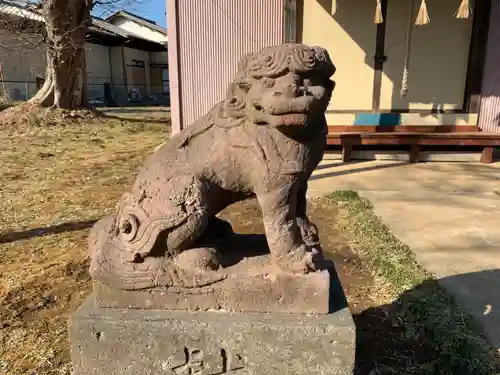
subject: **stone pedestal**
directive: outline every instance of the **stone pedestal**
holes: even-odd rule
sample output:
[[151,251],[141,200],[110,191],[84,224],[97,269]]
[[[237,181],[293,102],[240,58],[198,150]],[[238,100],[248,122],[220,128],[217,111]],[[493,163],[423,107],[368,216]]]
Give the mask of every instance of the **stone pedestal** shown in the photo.
[[214,375],[218,374],[259,375],[324,375],[351,375],[353,371],[355,332],[350,313],[346,308],[331,314],[319,316],[282,314],[201,312],[166,311],[98,308],[91,297],[71,319],[70,326],[71,351],[75,375],[184,375],[193,374]]
[[[326,142],[325,111],[335,85],[330,79],[336,70],[325,48],[286,43],[245,55],[239,62],[237,72],[228,87],[226,98],[215,106],[195,124],[157,149],[143,164],[131,189],[123,194],[113,213],[99,220],[89,233],[90,275],[95,283],[94,294],[72,317],[69,326],[74,375],[214,375],[218,374],[261,375],[352,375],[354,361],[355,328],[336,274],[324,261],[316,227],[306,217],[307,179],[321,160]],[[217,217],[221,209],[255,194],[262,215],[266,236],[257,236],[267,241],[256,244],[232,232],[229,224]]]
[[69,327],[74,375],[187,375],[191,374],[208,375],[225,374],[252,375],[324,375],[349,375],[353,374],[355,346],[355,327],[335,271],[330,270],[330,290],[329,313],[320,314],[292,313],[232,312],[216,310],[190,312],[186,310],[144,309],[121,307],[102,307],[97,301],[98,292],[93,294],[70,319]]

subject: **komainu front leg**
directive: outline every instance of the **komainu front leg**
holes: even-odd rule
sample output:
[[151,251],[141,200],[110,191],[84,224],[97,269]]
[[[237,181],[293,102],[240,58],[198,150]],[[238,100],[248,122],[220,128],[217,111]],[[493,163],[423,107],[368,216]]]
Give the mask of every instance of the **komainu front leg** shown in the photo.
[[257,193],[257,197],[262,211],[267,240],[272,257],[282,270],[300,273],[306,273],[317,270],[318,265],[317,252],[309,248],[302,238],[296,219],[296,196],[288,191],[278,191],[274,192]]
[[301,236],[304,242],[310,247],[314,247],[320,249],[320,244],[318,231],[316,225],[310,221],[307,215],[307,201],[306,197],[307,187],[307,182],[304,182],[300,187],[298,192],[297,199],[297,206],[296,210],[297,224],[299,228]]

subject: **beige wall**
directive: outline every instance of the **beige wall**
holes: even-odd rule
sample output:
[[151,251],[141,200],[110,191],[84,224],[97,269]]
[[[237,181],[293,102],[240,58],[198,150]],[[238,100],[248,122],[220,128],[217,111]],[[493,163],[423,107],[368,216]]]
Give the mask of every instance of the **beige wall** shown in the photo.
[[[85,46],[89,99],[104,99],[104,83],[108,82],[114,85],[115,96],[121,100],[127,100],[128,89],[124,86],[127,82],[129,90],[134,87],[132,68],[126,66],[124,71],[123,55],[126,64],[132,64],[133,59],[144,61],[145,85],[142,90],[144,95],[148,95],[152,92],[162,93],[161,69],[150,69],[150,63],[168,64],[168,51],[152,53],[121,46],[111,47],[86,42]],[[0,62],[3,71],[4,81],[21,81],[19,82],[4,82],[5,89],[9,94],[9,100],[24,100],[34,95],[37,90],[35,82],[37,77],[45,79],[45,48],[43,44],[33,50],[32,45],[25,42],[14,34],[0,28],[0,38],[2,45],[10,49],[0,48]],[[152,79],[154,84],[159,86],[155,91],[151,89]],[[39,40],[32,40],[33,45],[41,42]],[[3,87],[0,87],[0,92],[3,92]]]
[[375,52],[376,34],[376,26],[373,21],[375,5],[375,0],[337,0],[339,10],[335,16],[331,16],[332,0],[303,0],[303,23],[300,27],[302,43],[319,45],[327,49],[337,69],[334,79],[337,84],[330,103],[329,110],[350,110],[355,109],[370,110],[372,106],[373,66],[373,56]]
[[[427,5],[431,22],[424,26],[414,26],[412,32],[409,77],[409,91],[405,98],[400,97],[401,84],[404,68],[404,62],[406,50],[406,32],[408,25],[408,8],[410,0],[393,0],[388,2],[388,10],[385,53],[387,58],[384,68],[382,84],[381,109],[402,109],[429,110],[433,108],[448,109],[461,109],[463,105],[468,58],[472,27],[472,16],[468,19],[457,19],[453,16],[457,10],[459,2],[452,0],[428,1]],[[414,14],[418,13],[420,2],[416,0]]]
[[[4,82],[0,89],[2,95],[5,88],[8,100],[24,100],[29,98],[35,94],[37,90],[35,82],[37,78],[45,78],[45,49],[40,39],[30,37],[26,35],[20,37],[15,34],[10,33],[6,30],[0,28],[0,40],[4,48],[0,47],[0,63],[2,68],[4,81],[21,81],[19,82]],[[33,45],[37,45],[41,45],[33,50]],[[28,81],[32,83],[23,82]]]
[[154,63],[168,63],[168,52],[166,51],[162,51],[164,52],[152,52],[151,55],[151,62]]
[[[24,35],[21,38],[14,34],[10,33],[6,30],[0,28],[0,39],[3,47],[0,50],[0,62],[2,65],[4,80],[11,81],[34,81],[38,77],[45,77],[45,50],[44,46],[39,38],[31,37]],[[41,44],[40,46],[33,49],[33,45]]]
[[[0,39],[3,45],[9,49],[0,48],[0,62],[2,65],[5,81],[35,81],[37,77],[44,78],[46,65],[45,54],[45,48],[43,44],[33,50],[32,45],[28,44],[11,33],[0,29]],[[111,78],[109,59],[109,51],[107,46],[87,43],[85,45],[87,76],[88,83],[101,84],[99,83],[110,82]],[[32,43],[41,43],[39,40],[33,39]],[[11,49],[16,51],[12,53]]]
[[[408,10],[409,0],[389,0],[385,48],[387,59],[383,70],[380,105],[381,110],[399,109],[428,110],[437,107],[444,109],[458,109],[462,108],[472,24],[472,19],[458,20],[454,16],[458,6],[455,0],[443,0],[427,2],[431,23],[425,26],[413,27],[409,89],[407,98],[400,98],[401,83],[404,67],[406,32],[408,24]],[[377,26],[374,22],[376,0],[337,0],[338,10],[332,17],[332,0],[297,0],[302,6],[298,21],[299,38],[303,43],[322,46],[327,48],[337,69],[334,79],[337,83],[328,111],[353,111],[349,113],[326,113],[330,125],[351,125],[354,121],[354,112],[372,110],[374,70],[373,57],[375,53]],[[452,115],[430,115],[408,114],[401,117],[402,124],[418,125],[427,124],[431,125],[448,124],[464,125],[477,123],[477,117],[464,114]],[[421,1],[415,1],[415,18]]]
[[114,85],[124,85],[125,81],[124,66],[122,56],[122,52],[123,46],[118,46],[116,47],[110,47],[111,61],[112,80]]
[[87,79],[89,84],[102,84],[106,82],[111,83],[111,69],[109,61],[110,59],[109,51],[109,47],[97,44],[85,43],[86,63],[87,75]]
[[104,83],[111,83],[111,72],[109,60],[109,47],[97,44],[85,43],[87,78],[87,88],[89,100],[96,99],[104,100],[105,96]]
[[137,60],[144,61],[145,65],[145,81],[147,88],[146,90],[148,95],[150,92],[151,77],[150,68],[150,59],[149,52],[125,47],[124,51],[127,76],[127,83],[129,90],[133,88],[135,83],[134,80],[132,67],[128,66],[128,65],[132,64],[132,60]]

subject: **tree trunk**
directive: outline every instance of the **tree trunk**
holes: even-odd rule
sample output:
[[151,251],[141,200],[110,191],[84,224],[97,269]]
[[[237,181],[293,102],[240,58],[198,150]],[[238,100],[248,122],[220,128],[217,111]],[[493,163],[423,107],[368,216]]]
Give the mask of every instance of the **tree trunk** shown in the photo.
[[42,106],[66,109],[72,109],[87,106],[86,73],[84,44],[92,5],[92,0],[42,0],[42,7],[46,22],[46,39],[47,51],[46,56],[47,60],[46,77],[44,85],[31,101]]

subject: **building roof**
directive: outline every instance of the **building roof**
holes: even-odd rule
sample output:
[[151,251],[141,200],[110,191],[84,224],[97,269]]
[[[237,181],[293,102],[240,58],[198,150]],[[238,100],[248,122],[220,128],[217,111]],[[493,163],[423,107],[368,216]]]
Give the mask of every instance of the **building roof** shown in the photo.
[[[32,20],[38,22],[45,22],[43,15],[41,15],[38,7],[34,4],[25,0],[0,0],[0,14]],[[133,34],[105,20],[98,17],[92,16],[90,25],[89,26],[89,31],[107,36],[129,39],[142,40],[149,43],[155,43],[159,45],[166,46],[162,43],[159,43],[143,37],[134,33]],[[128,13],[130,18],[131,17],[137,18],[138,17]],[[163,32],[167,33],[165,30],[160,28]]]
[[156,25],[158,24],[154,21],[138,15],[136,15],[127,11],[123,9],[120,9],[120,10],[107,17],[108,20],[110,20],[114,18],[119,16],[128,17],[132,17],[133,19],[137,18],[141,20],[150,24]]
[[44,18],[39,13],[32,4],[26,1],[20,0],[0,0],[0,14],[3,14],[16,17],[37,21],[44,22]]
[[106,18],[106,21],[111,22],[117,18],[121,17],[126,18],[144,26],[154,30],[166,36],[167,34],[167,30],[163,28],[158,25],[153,21],[133,14],[127,11],[121,9],[110,16]]
[[[125,38],[129,38],[131,35],[130,33],[104,20],[97,17],[92,17],[91,24],[90,28],[93,29],[98,32],[108,33],[108,34],[120,36]],[[134,37],[136,37],[135,34]]]

